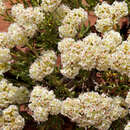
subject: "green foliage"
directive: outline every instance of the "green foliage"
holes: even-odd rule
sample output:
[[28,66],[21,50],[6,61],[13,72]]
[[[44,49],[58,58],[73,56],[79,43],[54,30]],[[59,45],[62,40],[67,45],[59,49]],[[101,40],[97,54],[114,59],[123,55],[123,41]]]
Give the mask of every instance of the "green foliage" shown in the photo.
[[88,10],[93,10],[93,9],[96,5],[96,4],[100,2],[97,0],[85,0],[88,5],[87,6]]
[[62,0],[62,3],[64,3],[68,5],[73,9],[74,8],[78,8],[82,6],[82,0]]
[[130,14],[130,1],[129,0],[125,0],[125,1],[128,5],[128,6],[129,16]]
[[84,130],[84,128],[82,128],[76,127],[76,130]]
[[5,78],[6,77],[17,86],[23,85],[28,87],[32,87],[32,85],[35,85],[35,82],[30,79],[29,74],[29,68],[31,64],[34,60],[35,58],[34,54],[30,52],[25,54],[24,52],[20,51],[12,50],[11,54],[15,61],[12,65],[11,63],[11,70],[10,70],[5,74]]
[[[41,1],[42,0],[30,0],[31,5],[34,7],[40,5]],[[38,3],[38,1],[39,1],[39,2]]]
[[46,13],[45,18],[44,22],[39,26],[39,28],[40,29],[36,37],[35,38],[36,42],[36,46],[37,48],[41,48],[47,50],[51,49],[57,51],[57,44],[60,40],[58,32],[58,26],[60,23],[58,21],[54,20],[53,15],[51,14],[47,14]]
[[78,31],[78,35],[75,40],[81,39],[86,36],[87,36],[90,31],[91,26],[90,28],[90,23],[89,21],[87,26],[84,24],[82,24]]
[[130,115],[127,115],[125,118],[114,121],[111,126],[109,130],[123,130],[125,126],[126,125],[128,120],[130,120]]
[[61,130],[63,125],[64,125],[64,121],[60,115],[56,115],[58,116],[50,116],[48,120],[45,122],[40,124],[38,130],[50,130],[54,129],[57,130]]
[[118,96],[116,95],[120,96],[125,97],[127,92],[129,89],[129,81],[128,77],[124,75],[125,76],[123,76],[116,72],[110,71],[108,71],[100,73],[101,75],[100,79],[104,82],[99,82],[100,85],[99,90],[101,92],[108,93],[112,96]]

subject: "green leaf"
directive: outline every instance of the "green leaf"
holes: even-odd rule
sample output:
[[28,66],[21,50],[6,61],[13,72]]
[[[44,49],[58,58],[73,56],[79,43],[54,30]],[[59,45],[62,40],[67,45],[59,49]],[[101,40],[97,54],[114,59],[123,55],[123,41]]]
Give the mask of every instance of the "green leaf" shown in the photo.
[[88,4],[88,9],[90,10],[94,9],[92,8],[95,7],[98,1],[96,0],[86,0],[86,1]]
[[84,128],[76,127],[76,130],[84,130]]
[[130,12],[130,1],[129,0],[125,0],[126,4],[127,2],[128,8],[128,15]]
[[39,0],[39,2],[38,4],[38,0],[30,0],[30,2],[33,7],[38,6],[40,5],[41,1],[42,0]]
[[24,5],[26,8],[30,6],[29,5],[27,1],[26,0],[22,0]]

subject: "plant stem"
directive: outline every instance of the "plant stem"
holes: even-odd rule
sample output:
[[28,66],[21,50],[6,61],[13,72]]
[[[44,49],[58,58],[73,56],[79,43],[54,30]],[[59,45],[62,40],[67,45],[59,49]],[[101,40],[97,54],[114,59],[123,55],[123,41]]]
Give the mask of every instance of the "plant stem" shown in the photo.
[[113,27],[114,30],[117,31],[117,26],[116,23]]
[[35,54],[36,57],[40,56],[38,54],[32,46],[28,43],[26,43],[27,47]]

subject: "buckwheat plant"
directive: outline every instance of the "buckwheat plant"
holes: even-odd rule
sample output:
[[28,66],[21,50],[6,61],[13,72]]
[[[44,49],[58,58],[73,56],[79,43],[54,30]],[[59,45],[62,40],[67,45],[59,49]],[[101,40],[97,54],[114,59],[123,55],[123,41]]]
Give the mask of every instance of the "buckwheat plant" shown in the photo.
[[129,85],[130,71],[130,49],[129,18],[130,6],[128,0],[121,1],[107,0],[103,1],[93,0],[15,0],[0,0],[0,19],[2,18],[8,25],[7,31],[1,30],[2,23],[0,23],[0,130],[22,130],[26,129],[47,130],[63,130],[66,126],[71,130],[96,130],[129,130],[130,110],[130,89]]

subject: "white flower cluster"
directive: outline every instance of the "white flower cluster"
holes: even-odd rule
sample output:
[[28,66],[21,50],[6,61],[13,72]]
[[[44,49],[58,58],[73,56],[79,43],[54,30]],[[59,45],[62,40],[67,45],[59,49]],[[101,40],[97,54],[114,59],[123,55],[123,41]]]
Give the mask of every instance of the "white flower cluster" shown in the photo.
[[60,37],[64,38],[67,37],[71,38],[75,37],[77,33],[77,29],[78,29],[80,24],[84,23],[88,18],[88,14],[87,13],[84,9],[80,8],[76,9],[74,9],[68,12],[67,14],[64,18],[62,22],[62,24],[59,28],[59,33]]
[[0,63],[0,75],[4,75],[2,74],[10,70],[10,63],[9,62],[7,63]]
[[112,98],[105,95],[104,94],[100,95],[96,92],[86,92],[88,93],[80,94],[78,98],[67,98],[67,99],[63,101],[61,109],[61,114],[68,117],[69,118],[74,122],[75,122],[81,127],[93,126],[99,129],[100,130],[108,130],[112,122],[114,121],[127,115],[128,111],[122,107],[121,106],[120,104],[125,101],[122,98],[118,97]]
[[95,26],[97,31],[104,33],[104,32],[109,31],[113,28],[113,23],[111,18],[107,18],[105,19],[98,19],[96,22]]
[[67,77],[70,78],[74,78],[79,72],[80,68],[81,68],[79,64],[80,60],[81,56],[80,58],[80,53],[82,49],[81,46],[81,41],[75,42],[75,40],[71,38],[65,38],[60,42],[58,44],[58,48],[61,53],[61,60],[62,66],[61,73]]
[[29,101],[30,94],[29,90],[25,87],[20,87],[18,88],[17,86],[17,90],[14,97],[15,100],[13,101],[17,104],[21,104],[26,103]]
[[[101,44],[99,44],[100,48],[99,51],[100,49],[100,55],[97,61],[97,63],[96,68],[101,71],[109,70],[107,69],[110,68],[113,70],[114,69],[114,70],[116,69],[112,67],[111,63],[112,64],[115,64],[111,57],[111,55],[115,52],[117,48],[122,42],[122,38],[120,34],[121,33],[116,32],[112,30],[111,31],[105,32],[102,39]],[[128,64],[128,61],[127,62]],[[118,72],[118,69],[117,70]]]
[[127,15],[128,15],[128,10],[127,3],[123,2],[119,2],[115,1],[112,5],[110,5],[106,2],[102,2],[101,6],[99,3],[95,8],[95,13],[98,18],[97,22],[95,26],[98,31],[103,33],[112,29],[114,25],[118,23],[121,17],[123,17]]
[[108,70],[108,68],[115,70],[121,73],[121,74],[125,74],[129,76],[128,77],[130,76],[129,67],[129,55],[130,45],[128,40],[123,42],[122,43],[122,38],[119,33],[112,30],[110,31],[105,33],[102,39],[95,33],[91,33],[87,36],[81,41],[77,41],[77,43],[74,39],[70,38],[65,38],[61,41],[58,44],[58,48],[61,53],[61,58],[62,66],[61,73],[67,77],[69,78],[73,78],[78,74],[80,69],[88,70],[90,71],[95,68],[101,71],[102,71]]
[[60,113],[61,107],[61,101],[57,99],[56,98],[54,93],[51,89],[51,91],[46,90],[48,89],[40,86],[35,86],[31,94],[30,99],[31,104],[29,104],[29,107],[33,113],[33,115],[32,115],[35,120],[39,122],[48,120],[48,116],[49,114],[54,115],[56,115]]
[[61,22],[62,22],[64,18],[71,10],[67,5],[61,4],[56,10],[54,13],[54,17],[55,19],[60,21]]
[[111,56],[110,65],[112,70],[115,70],[121,73],[122,74],[126,74],[129,78],[130,76],[130,61],[129,63],[130,59],[130,55],[129,57],[130,51],[130,42],[128,39],[127,41],[123,41],[121,45],[117,47],[116,51],[109,56]]
[[124,130],[130,130],[130,121],[129,121]]
[[129,41],[130,43],[130,34],[127,39],[127,41]]
[[24,118],[19,114],[17,106],[13,105],[10,105],[10,106],[2,111],[0,112],[2,112],[0,116],[0,130],[22,130],[24,128],[25,122]]
[[41,7],[29,7],[25,9],[23,5],[21,4],[16,4],[18,5],[14,5],[11,10],[11,13],[15,20],[15,23],[16,21],[18,25],[19,24],[23,29],[24,34],[25,32],[25,36],[32,37],[35,33],[38,28],[37,25],[41,24],[44,20],[45,19],[45,15],[42,10]]
[[38,81],[42,81],[44,77],[52,73],[54,69],[54,65],[55,67],[57,57],[54,51],[50,50],[48,51],[42,51],[41,56],[35,60],[35,62],[31,65],[29,70],[30,76],[31,78]]
[[102,42],[100,37],[95,33],[90,33],[90,35],[86,36],[83,40],[83,51],[81,53],[81,62],[79,63],[83,69],[91,71],[90,70],[96,67],[96,65],[101,53],[101,46]]
[[1,75],[5,72],[9,70],[11,68],[9,66],[10,62],[9,62],[11,58],[10,52],[11,51],[7,48],[0,47],[0,75]]
[[114,23],[117,23],[121,17],[123,17],[127,15],[128,15],[128,6],[126,2],[125,1],[121,2],[115,1],[112,5],[111,14],[112,12],[112,18],[114,21]]
[[20,88],[13,86],[13,84],[8,82],[6,79],[2,79],[0,82],[0,108],[4,108],[11,104],[15,103],[20,104],[28,102],[29,96],[29,91],[24,87],[20,87]]
[[80,94],[78,98],[68,98],[62,101],[56,99],[54,92],[51,90],[50,92],[47,88],[40,86],[35,86],[32,92],[31,92],[29,108],[33,113],[32,115],[35,120],[39,122],[42,122],[48,120],[48,118],[49,114],[54,115],[56,115],[60,113],[65,116],[66,116],[72,120],[72,121],[77,123],[80,127],[94,126],[94,127],[99,129],[100,130],[108,130],[112,122],[118,119],[118,118],[122,118],[128,114],[128,110],[122,107],[122,104],[125,104],[125,100],[123,98],[119,97],[118,96],[113,98],[109,97],[104,94],[100,95],[96,92],[88,92],[81,94]]
[[[130,108],[130,91],[129,91],[126,97],[125,101],[128,105],[129,110]],[[130,114],[130,109],[129,112]]]
[[122,42],[122,38],[119,32],[114,32],[116,31],[112,30],[111,31],[104,33],[103,37],[102,42],[104,49],[108,51],[109,53],[111,50],[111,53],[115,51],[118,45],[119,46]]
[[4,3],[3,4],[3,0],[0,0],[0,14],[4,14],[6,9],[6,7]]
[[60,4],[62,0],[42,0],[41,7],[45,12],[53,12]]
[[19,45],[23,46],[24,45],[28,42],[28,38],[34,37],[33,36],[36,32],[38,28],[38,25],[42,23],[44,21],[45,17],[45,16],[41,8],[42,7],[38,7],[32,8],[34,7],[29,7],[25,9],[23,5],[21,4],[17,4],[13,6],[11,10],[11,14],[14,19],[15,23],[13,23],[9,26],[7,34],[6,32],[0,33],[0,46],[9,48],[13,48],[15,46]]
[[42,11],[43,10],[39,7],[36,7],[32,8],[34,7],[29,7],[25,9],[23,5],[21,4],[16,4],[18,5],[14,5],[12,8],[11,13],[13,17],[14,17],[16,22],[20,25],[21,25],[21,26],[25,24],[25,25],[28,24],[34,24],[38,25],[39,24],[45,19],[44,14]]
[[0,63],[4,63],[8,62],[11,58],[10,51],[8,48],[4,48],[0,47]]
[[21,27],[16,23],[14,23],[10,25],[8,29],[8,34],[7,34],[9,38],[9,46],[7,47],[12,48],[17,45],[24,45],[27,41],[28,43],[28,40],[24,32],[22,27]]
[[6,32],[0,32],[0,47],[7,47],[8,46],[9,40],[8,33]]
[[1,37],[0,41],[0,45],[1,47],[12,48],[17,45],[25,45],[28,40],[27,36],[26,36],[24,31],[22,27],[20,27],[17,23],[13,23],[9,26],[8,31],[9,32],[1,32],[0,35],[0,39]]

